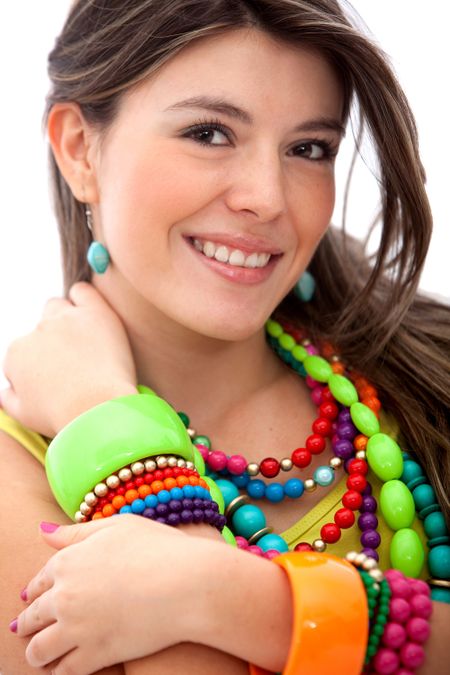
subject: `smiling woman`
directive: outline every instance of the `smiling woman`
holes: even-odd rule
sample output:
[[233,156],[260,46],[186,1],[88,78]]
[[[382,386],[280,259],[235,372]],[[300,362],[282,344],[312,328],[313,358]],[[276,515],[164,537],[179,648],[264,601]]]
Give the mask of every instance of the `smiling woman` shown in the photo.
[[[76,0],[49,58],[50,87],[46,115],[55,202],[62,246],[66,297],[49,300],[38,328],[9,347],[4,369],[11,386],[2,393],[0,470],[8,552],[0,561],[1,592],[13,620],[1,639],[1,674],[32,673],[31,667],[50,669],[55,675],[107,673],[261,673],[263,668],[286,674],[412,673],[428,656],[420,674],[437,673],[449,654],[443,637],[450,598],[449,478],[449,309],[416,293],[431,234],[431,218],[412,112],[383,54],[349,19],[335,0],[126,0]],[[335,202],[335,161],[352,109],[370,132],[379,160],[382,233],[374,261],[367,260],[361,246],[330,225]],[[22,509],[16,509],[16,493],[27,495]]]

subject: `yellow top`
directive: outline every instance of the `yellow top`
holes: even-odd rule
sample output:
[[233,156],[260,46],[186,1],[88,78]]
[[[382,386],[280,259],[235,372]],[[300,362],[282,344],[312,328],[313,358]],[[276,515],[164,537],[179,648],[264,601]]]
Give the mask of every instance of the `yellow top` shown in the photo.
[[[334,489],[330,492],[305,515],[282,534],[290,549],[301,541],[311,542],[320,537],[320,528],[328,522],[333,522],[333,516],[336,510],[342,506],[341,499],[346,490],[346,475],[344,475]],[[43,465],[45,464],[45,454],[49,443],[40,435],[27,429],[0,409],[0,429],[18,441],[25,448]],[[360,531],[357,526],[342,530],[341,539],[330,547],[330,552],[338,556],[344,556],[349,550],[360,550],[361,546],[359,539]],[[380,559],[379,564],[382,569],[388,569],[391,565],[389,555],[389,546],[394,533],[384,521],[378,509],[377,515],[379,523],[378,530],[381,537],[381,545],[377,550]],[[399,433],[394,422],[383,415],[380,420],[384,432],[396,438]],[[372,493],[379,504],[379,495],[382,483],[371,471],[369,477],[372,487]],[[418,534],[423,544],[425,552],[427,551],[426,538],[421,521],[416,516],[412,527]],[[426,580],[430,576],[426,562],[419,577]]]

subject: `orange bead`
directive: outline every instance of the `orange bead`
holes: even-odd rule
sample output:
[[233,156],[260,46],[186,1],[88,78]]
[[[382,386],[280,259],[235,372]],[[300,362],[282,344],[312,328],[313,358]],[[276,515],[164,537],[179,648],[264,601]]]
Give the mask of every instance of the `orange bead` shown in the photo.
[[358,434],[355,438],[353,442],[354,448],[358,451],[362,450],[366,450],[368,439],[368,437],[362,434]]
[[184,475],[176,478],[177,486],[180,487],[184,487],[184,486],[189,484],[189,479],[185,476]]
[[361,388],[360,393],[361,398],[377,397],[378,393],[374,386],[370,386],[372,385],[368,385],[366,386]]
[[333,373],[338,374],[344,374],[345,370],[345,368],[342,362],[335,362],[331,364],[331,366]]
[[131,489],[126,491],[125,496],[126,501],[128,504],[132,503],[135,499],[139,498],[139,494],[137,490]]
[[151,485],[151,488],[154,494],[158,494],[160,491],[164,489],[164,485],[163,481],[160,481],[156,480],[158,481],[153,481]]
[[125,497],[121,495],[118,495],[113,498],[112,503],[113,506],[118,512],[122,506],[126,505],[126,501]]
[[175,478],[171,477],[164,479],[165,490],[171,490],[172,488],[177,487],[177,482]]
[[378,398],[374,397],[375,396],[371,396],[362,399],[362,403],[364,404],[371,409],[375,413],[380,411],[381,407],[381,403]]
[[103,507],[102,512],[104,517],[110,517],[116,513],[117,512],[113,505],[112,504],[108,504]]
[[95,512],[92,517],[92,520],[100,519],[104,518],[103,514],[100,512]]
[[327,359],[336,354],[336,350],[334,348],[330,343],[326,342],[322,343],[321,348],[322,356]]
[[204,479],[200,478],[199,479],[199,485],[204,488],[210,491],[210,487]]
[[194,486],[198,486],[199,484],[199,478],[196,476],[190,476],[188,479],[190,485]]
[[145,484],[138,487],[138,492],[140,497],[143,499],[152,493],[152,489],[149,485]]

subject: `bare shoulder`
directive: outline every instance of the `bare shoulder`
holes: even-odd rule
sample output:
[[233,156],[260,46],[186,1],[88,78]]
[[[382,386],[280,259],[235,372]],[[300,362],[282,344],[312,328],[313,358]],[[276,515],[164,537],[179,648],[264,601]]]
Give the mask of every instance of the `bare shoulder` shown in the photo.
[[[55,552],[43,542],[39,533],[39,522],[43,520],[61,523],[69,523],[68,518],[61,510],[55,501],[48,484],[43,466],[27,451],[18,443],[4,432],[0,432],[0,493],[2,497],[2,512],[0,520],[0,595],[2,602],[0,637],[0,674],[5,675],[35,675],[39,673],[50,673],[51,668],[36,669],[27,665],[24,655],[29,638],[19,638],[8,631],[9,622],[14,619],[23,608],[23,604],[19,596],[20,592],[51,556]],[[123,669],[121,665],[102,671],[102,675],[123,675]]]

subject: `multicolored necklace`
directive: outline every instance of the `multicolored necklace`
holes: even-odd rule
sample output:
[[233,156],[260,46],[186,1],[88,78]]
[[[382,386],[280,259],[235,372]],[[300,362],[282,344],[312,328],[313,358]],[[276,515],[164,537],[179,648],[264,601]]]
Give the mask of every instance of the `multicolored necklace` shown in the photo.
[[[378,561],[377,549],[381,542],[377,514],[378,504],[367,476],[369,468],[383,483],[380,495],[380,506],[383,517],[394,533],[390,546],[391,562],[408,576],[419,576],[426,556],[423,545],[412,525],[417,512],[422,519],[435,512],[442,518],[436,496],[419,465],[403,452],[393,439],[380,431],[379,420],[381,406],[376,389],[363,377],[354,370],[346,367],[331,345],[322,343],[320,351],[298,328],[269,320],[266,325],[269,343],[287,365],[304,377],[319,415],[303,448],[298,448],[281,461],[269,457],[259,463],[249,462],[241,455],[228,456],[212,449],[210,439],[189,428],[189,419],[184,413],[180,414],[194,443],[203,456],[209,474],[220,488],[225,504],[225,515],[240,547],[269,558],[289,549],[286,541],[268,527],[263,511],[249,500],[266,498],[273,503],[282,501],[285,497],[296,498],[323,485],[331,484],[336,471],[342,464],[348,476],[341,506],[334,515],[333,520],[321,528],[320,537],[311,542],[301,541],[293,549],[323,551],[341,538],[341,531],[355,525],[355,512],[359,511],[358,524],[360,531],[361,553]],[[295,467],[302,469],[309,465],[312,455],[323,451],[327,438],[331,438],[331,445],[334,455],[327,466],[319,467],[311,479],[290,479],[283,485],[253,479],[260,473],[268,479]],[[428,562],[430,569],[444,571],[450,549],[445,526],[439,520],[439,527],[432,532],[440,535],[429,540],[430,554]],[[240,494],[239,489],[247,491],[247,495]]]

